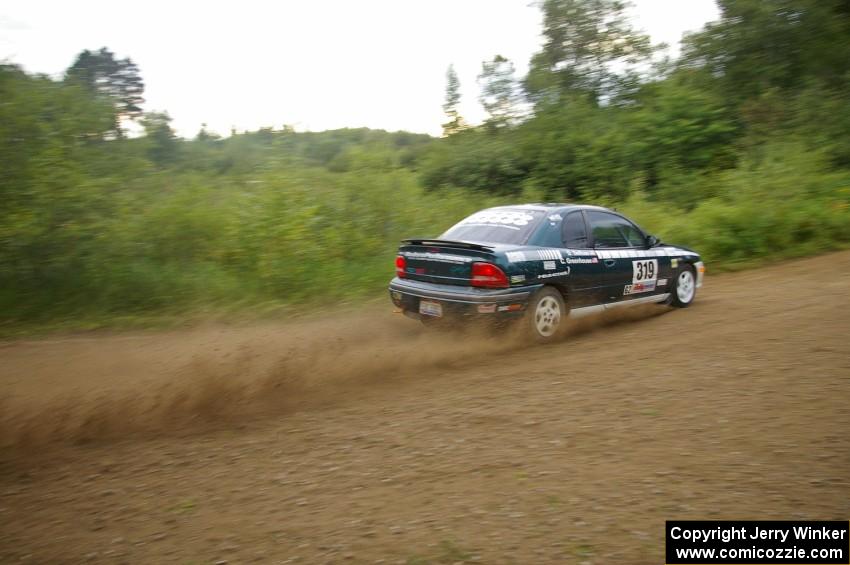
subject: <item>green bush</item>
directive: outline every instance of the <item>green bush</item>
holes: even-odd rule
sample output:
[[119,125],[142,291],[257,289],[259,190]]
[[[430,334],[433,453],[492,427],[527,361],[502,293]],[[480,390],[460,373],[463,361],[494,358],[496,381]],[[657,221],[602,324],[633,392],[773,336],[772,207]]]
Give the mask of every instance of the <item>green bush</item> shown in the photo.
[[772,257],[790,257],[831,250],[850,242],[850,172],[828,171],[823,165],[824,156],[806,151],[797,143],[777,143],[764,148],[758,161],[747,160],[738,168],[718,173],[702,181],[711,185],[716,196],[702,201],[690,211],[675,208],[669,202],[651,202],[641,194],[634,195],[623,204],[622,210],[634,218],[650,231],[673,243],[680,243],[695,248],[709,261],[723,266],[736,264],[753,259]]
[[28,325],[64,323],[75,328],[212,311],[273,310],[281,305],[327,305],[381,294],[392,273],[397,241],[408,236],[434,236],[472,211],[505,202],[571,200],[617,207],[664,240],[696,248],[714,268],[727,268],[769,258],[790,257],[825,251],[850,243],[850,116],[843,73],[827,84],[809,80],[799,92],[786,92],[775,86],[739,104],[719,87],[711,73],[682,70],[636,88],[634,97],[605,101],[577,93],[541,99],[528,120],[502,128],[469,128],[439,141],[420,134],[357,129],[298,133],[287,127],[220,137],[203,131],[191,142],[172,137],[164,114],[148,124],[162,135],[131,139],[116,137],[114,106],[73,84],[27,74],[14,66],[0,65],[0,310],[0,332]]

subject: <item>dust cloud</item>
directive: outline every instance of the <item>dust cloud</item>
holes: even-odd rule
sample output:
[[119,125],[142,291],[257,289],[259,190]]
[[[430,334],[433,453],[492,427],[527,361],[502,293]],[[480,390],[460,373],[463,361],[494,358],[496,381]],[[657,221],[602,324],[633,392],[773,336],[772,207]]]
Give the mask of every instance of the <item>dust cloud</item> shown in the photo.
[[[257,327],[209,328],[133,336],[106,336],[93,338],[37,341],[5,347],[19,368],[28,372],[18,379],[17,394],[6,395],[0,405],[0,447],[31,451],[53,443],[78,443],[121,438],[192,432],[232,426],[242,421],[329,405],[348,398],[364,387],[393,386],[405,380],[456,370],[493,356],[509,356],[515,349],[535,346],[522,338],[520,327],[496,329],[476,326],[423,328],[417,323],[383,311],[354,313],[313,321],[300,321]],[[665,311],[653,306],[613,312],[569,323],[564,339],[625,321],[638,320]],[[31,360],[41,355],[47,360],[40,366]]]

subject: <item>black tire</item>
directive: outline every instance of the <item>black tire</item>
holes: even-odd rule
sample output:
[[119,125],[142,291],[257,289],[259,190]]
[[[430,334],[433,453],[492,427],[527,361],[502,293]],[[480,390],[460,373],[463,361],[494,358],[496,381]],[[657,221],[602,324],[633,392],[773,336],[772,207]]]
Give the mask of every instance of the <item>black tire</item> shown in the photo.
[[675,272],[675,277],[672,282],[671,289],[671,295],[667,302],[671,306],[678,308],[687,308],[692,304],[696,296],[696,271],[692,265],[684,264],[679,270]]
[[533,341],[540,343],[549,343],[559,338],[563,331],[567,314],[566,306],[561,293],[551,286],[545,286],[535,294],[528,306],[524,319],[526,332]]

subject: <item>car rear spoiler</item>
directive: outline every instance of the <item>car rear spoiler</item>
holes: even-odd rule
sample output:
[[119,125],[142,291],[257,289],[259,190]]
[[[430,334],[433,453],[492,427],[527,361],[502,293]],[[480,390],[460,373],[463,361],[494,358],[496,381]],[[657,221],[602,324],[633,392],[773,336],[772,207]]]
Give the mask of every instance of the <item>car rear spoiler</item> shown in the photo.
[[402,244],[427,246],[431,245],[445,247],[468,249],[478,250],[479,251],[492,252],[494,248],[490,246],[475,243],[459,241],[434,239],[403,239]]

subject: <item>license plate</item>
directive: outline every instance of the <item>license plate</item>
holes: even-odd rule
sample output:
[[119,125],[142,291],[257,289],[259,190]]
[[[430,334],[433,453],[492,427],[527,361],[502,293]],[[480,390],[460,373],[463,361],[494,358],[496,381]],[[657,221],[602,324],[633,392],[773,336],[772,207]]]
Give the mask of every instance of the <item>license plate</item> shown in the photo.
[[431,316],[436,317],[442,317],[443,313],[441,304],[437,302],[426,300],[421,300],[419,306],[419,313],[423,315]]

